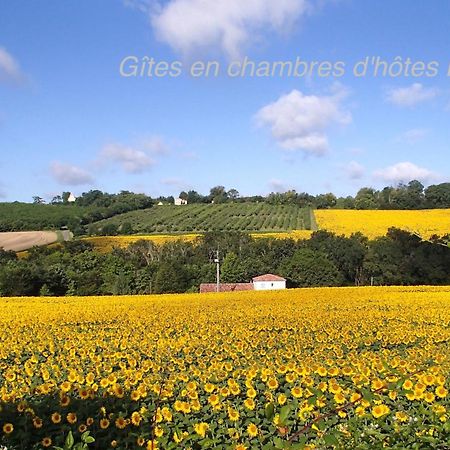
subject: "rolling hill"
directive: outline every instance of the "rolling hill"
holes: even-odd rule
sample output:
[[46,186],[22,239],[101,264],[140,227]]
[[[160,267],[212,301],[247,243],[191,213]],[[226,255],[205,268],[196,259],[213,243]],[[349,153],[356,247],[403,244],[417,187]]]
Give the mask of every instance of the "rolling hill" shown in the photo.
[[200,233],[219,230],[226,231],[261,232],[313,229],[312,211],[308,208],[302,208],[292,205],[272,205],[265,203],[226,203],[224,204],[196,204],[181,206],[156,206],[150,209],[134,211],[96,222],[90,226],[90,234],[110,234],[105,232],[117,227],[118,231],[126,224],[131,225],[132,233]]

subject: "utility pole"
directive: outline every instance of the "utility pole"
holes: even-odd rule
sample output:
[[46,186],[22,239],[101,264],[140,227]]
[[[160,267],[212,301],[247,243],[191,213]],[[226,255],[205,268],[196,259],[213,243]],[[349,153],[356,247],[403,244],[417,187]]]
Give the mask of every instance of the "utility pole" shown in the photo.
[[214,260],[214,261],[216,264],[216,292],[220,292],[220,265],[219,250],[217,250],[216,253],[216,257]]

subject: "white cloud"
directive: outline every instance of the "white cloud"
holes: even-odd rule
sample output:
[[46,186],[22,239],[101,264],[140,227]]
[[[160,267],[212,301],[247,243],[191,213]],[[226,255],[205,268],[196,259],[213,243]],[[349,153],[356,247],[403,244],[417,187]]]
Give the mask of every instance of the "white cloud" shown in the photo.
[[326,132],[328,128],[335,124],[345,125],[351,123],[352,119],[351,114],[342,107],[342,103],[348,92],[339,85],[333,94],[326,96],[306,95],[297,90],[281,97],[277,101],[262,108],[255,116],[258,126],[270,128],[272,136],[280,147],[289,150],[299,150],[309,154],[320,155],[325,154],[329,147],[328,138]]
[[365,172],[365,169],[362,165],[355,161],[351,161],[351,162],[347,164],[348,165],[342,167],[347,177],[352,180],[356,180],[360,179],[364,176]]
[[0,82],[5,82],[18,83],[24,80],[24,76],[22,73],[18,63],[10,53],[4,48],[0,46]]
[[428,88],[424,87],[421,83],[415,83],[410,86],[402,88],[398,88],[392,89],[387,92],[386,99],[389,102],[397,106],[402,107],[412,107],[420,103],[432,100],[437,97],[439,91],[434,88]]
[[71,186],[90,184],[94,182],[93,176],[83,169],[74,165],[63,163],[57,162],[53,162],[50,167],[51,173],[55,180],[61,184],[66,185],[73,185]]
[[218,49],[229,58],[236,58],[241,56],[244,48],[258,41],[263,33],[267,31],[272,31],[283,33],[291,27],[298,18],[310,11],[312,0],[171,0],[166,3],[150,9],[151,21],[157,37],[161,41],[166,43],[185,57],[190,57],[202,50]]
[[156,163],[145,151],[117,143],[111,143],[104,146],[100,153],[100,161],[105,163],[109,162],[118,163],[125,172],[136,174],[141,173],[147,170]]
[[396,138],[396,141],[400,143],[404,143],[412,145],[417,143],[422,140],[429,134],[429,130],[428,129],[420,128],[415,128],[417,129],[412,129],[405,132],[400,135]]
[[414,180],[425,182],[427,182],[438,178],[438,174],[428,169],[420,167],[410,162],[401,162],[396,164],[374,172],[374,177],[389,183],[405,183]]

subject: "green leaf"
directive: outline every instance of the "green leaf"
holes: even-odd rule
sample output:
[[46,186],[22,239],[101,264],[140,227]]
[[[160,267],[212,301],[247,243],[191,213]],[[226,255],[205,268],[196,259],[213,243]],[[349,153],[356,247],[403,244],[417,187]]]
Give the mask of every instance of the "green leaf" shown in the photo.
[[67,436],[65,441],[65,445],[66,449],[71,449],[73,447],[74,443],[74,439],[71,431],[70,430]]
[[265,415],[267,419],[271,421],[273,419],[274,415],[274,404],[272,403],[270,403],[266,405],[265,410]]
[[339,443],[338,439],[337,438],[334,434],[327,434],[325,435],[324,436],[324,440],[327,445],[338,445]]
[[291,407],[290,405],[287,405],[283,406],[280,412],[280,416],[279,416],[281,425],[282,424],[285,424],[291,412]]

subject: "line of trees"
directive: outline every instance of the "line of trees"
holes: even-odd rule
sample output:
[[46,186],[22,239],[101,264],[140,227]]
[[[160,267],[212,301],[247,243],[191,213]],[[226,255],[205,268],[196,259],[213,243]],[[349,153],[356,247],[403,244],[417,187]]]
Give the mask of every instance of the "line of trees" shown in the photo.
[[215,252],[219,247],[222,260],[221,278],[225,282],[246,282],[255,276],[266,273],[276,273],[286,277],[292,287],[368,285],[372,280],[375,285],[450,285],[450,248],[437,238],[430,241],[422,241],[419,237],[397,229],[391,229],[386,236],[370,241],[359,233],[347,238],[323,231],[314,232],[310,240],[252,239],[249,235],[238,233],[211,233],[199,238],[196,243],[172,242],[161,246],[142,240],[132,244],[126,249],[116,249],[108,254],[101,254],[94,250],[90,244],[81,240],[64,243],[58,248],[33,248],[26,259],[18,259],[14,253],[0,250],[0,295],[5,296],[48,295],[54,296],[75,295],[106,295],[197,292],[201,282],[215,282]]
[[[201,194],[194,190],[180,192],[179,197],[191,204],[206,203],[245,202],[266,202],[272,204],[293,204],[303,207],[312,207],[318,209],[332,208],[349,209],[425,209],[450,208],[450,183],[443,183],[426,187],[418,180],[413,180],[408,183],[401,183],[396,186],[387,186],[380,190],[369,187],[362,187],[355,196],[339,197],[332,193],[312,195],[305,192],[299,193],[294,190],[283,192],[273,192],[265,196],[242,196],[235,188],[227,189],[223,186],[212,187],[208,195]],[[122,191],[118,194],[105,193],[98,190],[92,190],[79,196],[73,204],[80,206],[91,206],[109,208],[116,214],[133,210],[149,208],[155,203],[161,202],[169,204],[174,204],[174,196],[152,198],[143,194],[137,194],[127,191]],[[50,204],[57,205],[67,205],[70,193],[65,192],[60,196],[54,197]],[[41,197],[33,197],[34,203],[44,203]]]
[[240,196],[239,192],[235,189],[226,190],[224,186],[216,186],[211,189],[209,195],[202,195],[195,191],[181,192],[179,196],[191,203],[201,203],[250,202],[266,202],[270,204],[284,204],[297,205],[301,207],[312,207],[316,209],[334,208],[339,209],[411,209],[427,209],[450,208],[450,182],[426,187],[416,179],[406,184],[400,184],[396,186],[387,186],[380,190],[368,187],[361,188],[355,196],[338,197],[332,193],[313,195],[304,192],[300,193],[293,190],[282,193],[271,193],[267,196]]

